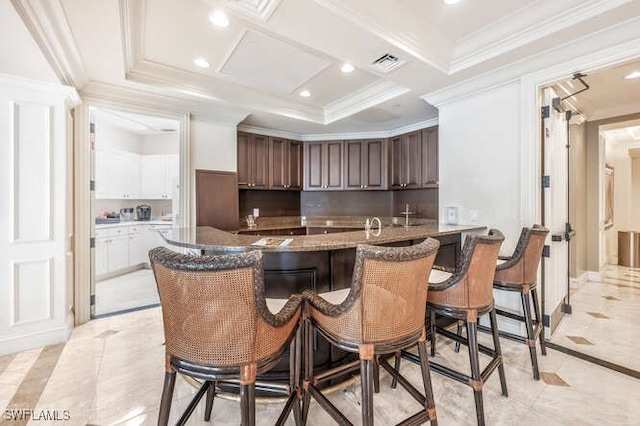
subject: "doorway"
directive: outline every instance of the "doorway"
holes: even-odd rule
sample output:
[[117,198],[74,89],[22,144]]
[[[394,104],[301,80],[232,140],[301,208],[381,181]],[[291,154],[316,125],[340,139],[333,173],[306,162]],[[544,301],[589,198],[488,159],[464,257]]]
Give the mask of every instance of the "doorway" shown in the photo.
[[[636,324],[636,313],[640,307],[640,269],[619,265],[618,231],[636,230],[640,225],[634,222],[632,191],[640,191],[632,177],[632,158],[628,151],[640,146],[640,126],[637,140],[633,140],[635,129],[640,123],[640,91],[638,82],[625,81],[624,77],[640,67],[640,62],[630,62],[611,68],[592,72],[583,79],[591,85],[590,89],[571,97],[580,87],[576,87],[574,78],[561,81],[554,86],[560,94],[566,96],[574,115],[569,127],[570,158],[569,169],[569,182],[570,222],[577,233],[570,243],[568,303],[568,310],[550,339],[551,344],[564,351],[635,377],[640,377],[640,359],[637,345],[640,329]],[[634,83],[635,90],[628,87]]]
[[159,110],[150,103],[148,107],[135,106],[87,97],[86,103],[76,109],[74,161],[75,179],[75,235],[76,257],[74,287],[74,303],[76,326],[94,318],[154,306],[158,303],[154,279],[148,266],[148,247],[162,245],[164,241],[159,232],[164,228],[189,226],[188,207],[190,200],[188,141],[188,115]]
[[92,107],[90,113],[92,123],[94,155],[93,167],[94,183],[92,216],[95,220],[93,236],[95,243],[91,293],[92,317],[97,318],[157,306],[159,302],[153,275],[150,269],[147,254],[151,248],[162,244],[162,239],[158,237],[158,230],[169,229],[177,223],[180,196],[179,175],[179,156],[180,142],[178,121],[150,115],[136,114],[115,109]]

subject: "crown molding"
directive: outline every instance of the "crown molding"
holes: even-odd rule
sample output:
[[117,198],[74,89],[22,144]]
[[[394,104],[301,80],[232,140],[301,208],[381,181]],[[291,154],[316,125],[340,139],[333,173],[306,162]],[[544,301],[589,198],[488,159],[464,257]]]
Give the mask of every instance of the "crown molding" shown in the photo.
[[3,85],[13,87],[17,87],[30,90],[43,91],[47,93],[51,93],[63,97],[66,104],[69,108],[73,108],[82,103],[82,100],[78,92],[74,87],[45,81],[31,79],[14,75],[0,74],[0,85]]
[[240,131],[262,135],[274,137],[280,137],[285,139],[289,139],[293,140],[302,141],[303,139],[302,135],[296,133],[278,130],[266,128],[258,126],[239,124],[237,129]]
[[[546,9],[535,3],[518,10],[494,23],[464,37],[457,45],[455,51],[471,52],[464,55],[454,55],[450,68],[451,74],[461,71],[549,35],[616,8],[629,2],[631,0],[582,0],[573,7],[562,6],[562,14],[553,9]],[[505,28],[512,27],[512,31],[505,37]],[[519,20],[524,20],[528,23],[524,25]],[[494,40],[488,44],[487,40]]]
[[247,117],[249,113],[247,109],[233,108],[227,105],[218,105],[212,106],[211,102],[195,101],[190,98],[184,98],[167,95],[166,93],[156,93],[140,89],[91,81],[81,91],[82,98],[89,102],[119,106],[126,105],[131,108],[135,108],[144,111],[156,111],[168,116],[180,117],[186,114],[191,114],[208,117],[220,122],[236,125]]
[[[235,12],[239,13],[250,18],[260,20],[258,21],[266,22],[279,5],[282,0],[225,0],[224,6]],[[218,5],[209,0],[208,3],[216,6]]]
[[399,85],[391,81],[382,80],[372,84],[341,99],[328,105],[324,109],[324,124],[329,124],[335,121],[342,119],[396,97],[404,94],[410,91],[410,89]]
[[145,5],[145,0],[140,1],[128,0],[119,0],[120,21],[121,23],[120,27],[123,50],[123,55],[125,70],[125,75],[132,71],[135,67],[143,58],[143,39],[144,37],[143,28]]
[[[475,76],[439,90],[424,94],[421,98],[430,104],[437,107],[460,100],[523,78],[545,79],[546,84],[553,84],[559,80],[566,78],[576,71],[589,72],[608,65],[636,59],[640,56],[640,17],[635,17],[626,21],[573,42],[562,45],[556,47],[522,59],[518,61]],[[572,58],[566,59],[572,52],[586,52],[582,54],[574,53]],[[572,66],[571,71],[565,71]]]
[[89,77],[62,7],[60,0],[37,1],[33,0],[10,0],[15,9],[62,84],[79,88],[88,82]]
[[[424,49],[425,43],[405,33],[398,31],[391,31],[384,26],[377,23],[354,8],[347,5],[345,1],[341,0],[315,0],[315,2],[339,16],[368,31],[392,45],[434,68],[446,74],[449,74],[449,67],[448,60],[443,59]],[[436,33],[431,31],[430,37],[443,39],[443,37],[438,37]]]

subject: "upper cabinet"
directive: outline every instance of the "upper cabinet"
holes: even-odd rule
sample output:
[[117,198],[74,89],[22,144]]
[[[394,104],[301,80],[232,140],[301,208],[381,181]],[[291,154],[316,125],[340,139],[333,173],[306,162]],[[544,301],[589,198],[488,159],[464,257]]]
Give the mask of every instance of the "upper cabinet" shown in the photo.
[[318,190],[322,191],[343,189],[343,141],[326,141],[324,142],[308,142],[304,144],[304,169],[305,173],[304,186],[304,190]]
[[438,126],[434,126],[422,130],[422,155],[421,186],[425,188],[438,187],[439,182],[438,165]]
[[95,178],[96,186],[95,199],[171,199],[178,185],[179,169],[179,155],[142,155],[126,152],[101,150],[97,149],[95,155]]
[[387,173],[387,157],[386,140],[382,139],[376,139],[374,140],[352,140],[344,142],[344,178],[345,180],[344,189],[349,190],[384,190],[388,189]]
[[237,139],[237,165],[238,187],[248,189],[267,189],[268,185],[269,137],[242,132],[238,132]]
[[174,191],[178,184],[179,168],[179,160],[177,155],[146,155],[142,157],[142,193],[140,198],[145,199],[172,199]]
[[390,172],[391,178],[390,185],[392,189],[411,189],[420,187],[421,151],[421,131],[417,131],[390,138],[390,149],[391,153]]
[[435,126],[390,138],[390,168],[390,185],[391,189],[438,188],[438,127]]
[[269,137],[269,189],[301,191],[302,187],[302,143],[298,141],[294,141],[275,137]]

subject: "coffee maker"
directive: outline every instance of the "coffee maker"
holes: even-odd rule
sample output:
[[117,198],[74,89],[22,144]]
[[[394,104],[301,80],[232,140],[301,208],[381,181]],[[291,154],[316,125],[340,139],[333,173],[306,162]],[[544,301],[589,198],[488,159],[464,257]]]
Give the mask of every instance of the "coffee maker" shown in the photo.
[[140,221],[149,221],[151,217],[151,207],[148,205],[138,205],[136,208],[137,220]]

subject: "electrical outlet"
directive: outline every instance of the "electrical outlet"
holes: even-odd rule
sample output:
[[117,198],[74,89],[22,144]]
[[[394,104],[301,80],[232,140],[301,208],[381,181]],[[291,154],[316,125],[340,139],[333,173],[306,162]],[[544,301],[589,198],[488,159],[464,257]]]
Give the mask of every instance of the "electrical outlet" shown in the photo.
[[472,209],[473,210],[469,210],[469,220],[472,222],[477,222],[478,220],[478,210]]

